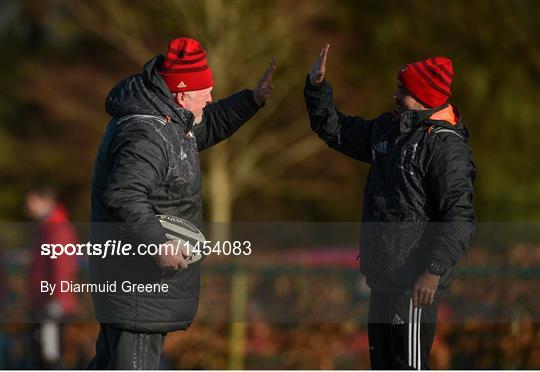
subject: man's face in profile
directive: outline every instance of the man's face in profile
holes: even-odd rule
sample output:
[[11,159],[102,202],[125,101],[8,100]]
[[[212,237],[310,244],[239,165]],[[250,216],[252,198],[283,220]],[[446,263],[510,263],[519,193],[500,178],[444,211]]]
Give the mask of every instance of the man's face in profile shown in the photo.
[[399,116],[403,112],[411,110],[422,110],[426,108],[412,96],[400,82],[398,82],[397,90],[393,97],[395,102],[395,107],[393,112],[394,116]]
[[195,117],[194,123],[197,124],[201,122],[203,113],[203,110],[206,105],[212,101],[212,97],[211,92],[214,87],[210,87],[205,89],[201,90],[185,92],[176,94],[176,100],[179,105],[183,108],[193,113]]

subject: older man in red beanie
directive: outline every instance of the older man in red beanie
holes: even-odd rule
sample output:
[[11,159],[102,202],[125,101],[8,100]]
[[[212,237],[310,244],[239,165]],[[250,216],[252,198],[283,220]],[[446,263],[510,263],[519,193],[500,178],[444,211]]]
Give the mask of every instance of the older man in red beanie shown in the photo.
[[[106,109],[112,118],[106,130],[95,161],[92,194],[92,243],[105,245],[109,241],[121,241],[136,247],[142,244],[176,244],[168,238],[156,215],[170,215],[179,217],[200,228],[202,223],[201,172],[199,162],[199,152],[229,137],[255,114],[268,98],[273,88],[272,79],[276,64],[274,58],[255,88],[242,90],[226,98],[213,102],[211,92],[214,82],[205,51],[197,40],[183,37],[170,41],[166,56],[156,56],[145,65],[142,72],[120,81],[110,92],[106,102]],[[162,250],[153,255],[115,255],[90,257],[90,281],[95,315],[101,326],[96,348],[96,355],[89,368],[106,369],[159,369],[162,345],[168,332],[187,329],[193,321],[197,308],[199,295],[200,269],[198,265],[188,265],[186,252],[182,244],[182,251]],[[153,290],[132,290],[121,285],[127,281]]]
[[473,186],[476,170],[470,147],[467,143],[468,133],[456,107],[449,102],[453,72],[452,60],[444,57],[436,57],[405,65],[397,75],[397,91],[394,96],[395,106],[393,112],[385,113],[371,120],[345,115],[336,108],[331,86],[325,79],[327,57],[330,45],[326,44],[322,49],[307,78],[304,93],[312,128],[330,147],[352,158],[370,164],[369,174],[364,193],[363,219],[359,256],[360,270],[365,276],[371,291],[368,326],[371,365],[373,369],[428,369],[429,355],[434,338],[438,302],[449,286],[453,270],[467,247],[474,231]]

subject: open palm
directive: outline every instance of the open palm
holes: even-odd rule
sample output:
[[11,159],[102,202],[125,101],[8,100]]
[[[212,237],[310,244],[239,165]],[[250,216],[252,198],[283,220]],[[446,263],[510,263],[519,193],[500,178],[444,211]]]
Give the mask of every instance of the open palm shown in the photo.
[[311,84],[316,85],[321,84],[324,79],[326,70],[326,63],[328,52],[331,44],[326,44],[321,50],[319,55],[315,61],[311,69],[309,76]]

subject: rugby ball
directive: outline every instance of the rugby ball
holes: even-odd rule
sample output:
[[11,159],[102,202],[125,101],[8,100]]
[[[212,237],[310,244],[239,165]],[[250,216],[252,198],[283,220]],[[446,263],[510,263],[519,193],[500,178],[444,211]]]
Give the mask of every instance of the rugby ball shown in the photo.
[[[192,249],[196,247],[201,251],[206,239],[199,229],[191,223],[179,217],[167,215],[157,215],[158,219],[162,226],[166,231],[166,235],[169,240],[181,240],[189,242]],[[186,259],[189,266],[190,265],[202,262],[205,257],[201,252],[197,253],[193,253]]]

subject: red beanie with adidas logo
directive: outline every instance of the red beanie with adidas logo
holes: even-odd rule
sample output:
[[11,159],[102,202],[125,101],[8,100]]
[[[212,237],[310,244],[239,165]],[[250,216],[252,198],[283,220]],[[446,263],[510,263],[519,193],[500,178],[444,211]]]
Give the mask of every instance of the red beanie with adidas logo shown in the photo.
[[201,47],[198,41],[190,38],[178,38],[173,40],[169,43],[167,55],[158,70],[172,93],[202,90],[213,86],[214,82],[210,68],[208,67],[205,50]]
[[398,74],[397,78],[408,91],[423,104],[429,107],[435,107],[445,104],[448,100],[451,94],[451,85],[454,72],[451,59],[444,57],[435,57],[423,61],[407,64]]

